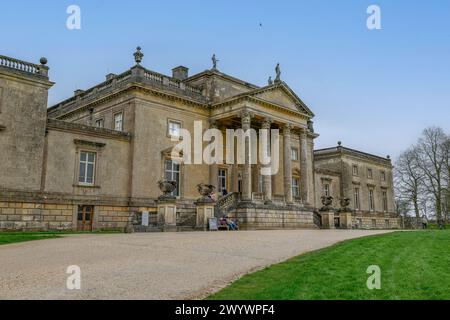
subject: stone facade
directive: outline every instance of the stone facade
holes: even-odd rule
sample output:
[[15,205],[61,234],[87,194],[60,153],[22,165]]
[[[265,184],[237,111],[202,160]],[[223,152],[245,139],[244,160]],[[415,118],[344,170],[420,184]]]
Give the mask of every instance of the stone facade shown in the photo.
[[350,199],[352,211],[352,223],[355,228],[374,229],[394,229],[400,227],[399,221],[395,212],[394,203],[393,167],[389,157],[384,158],[344,147],[339,143],[338,147],[318,150],[314,154],[314,161],[316,176],[316,206],[320,207],[320,199],[324,194],[334,197],[334,206],[339,208],[340,199],[346,198]]
[[[76,90],[73,97],[47,109],[47,92],[53,84],[49,79],[45,58],[39,66],[0,55],[0,145],[3,151],[0,155],[0,230],[68,230],[125,229],[137,221],[142,212],[150,212],[152,223],[157,224],[158,197],[162,195],[156,183],[163,178],[177,180],[179,188],[176,194],[176,224],[178,228],[195,228],[198,196],[197,185],[203,183],[212,184],[219,192],[224,188],[230,193],[216,204],[216,215],[227,214],[238,219],[244,229],[293,228],[315,228],[314,211],[319,208],[318,199],[321,195],[320,179],[331,179],[333,192],[348,193],[354,180],[347,178],[348,171],[338,170],[338,166],[331,160],[326,164],[314,154],[314,139],[318,137],[312,126],[313,113],[293,91],[281,79],[262,88],[223,73],[215,68],[190,76],[186,67],[174,67],[172,76],[163,75],[144,68],[140,63],[120,75],[108,74],[104,82],[87,90]],[[209,128],[218,128],[226,138],[226,129],[278,129],[280,133],[279,153],[280,167],[274,176],[260,176],[261,165],[243,164],[185,164],[171,151],[177,143],[171,140],[171,130],[186,129],[193,134],[195,123],[201,121],[203,131]],[[250,154],[250,147],[246,144],[245,155]]]

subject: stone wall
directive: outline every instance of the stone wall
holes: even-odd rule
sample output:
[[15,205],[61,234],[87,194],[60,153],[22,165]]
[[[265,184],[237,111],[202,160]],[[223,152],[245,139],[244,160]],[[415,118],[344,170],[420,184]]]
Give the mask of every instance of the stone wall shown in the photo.
[[358,229],[401,229],[401,224],[399,218],[385,217],[381,217],[366,215],[368,216],[353,216],[352,220],[352,224]]
[[77,226],[73,224],[74,219],[74,205],[58,204],[28,203],[16,202],[0,202],[0,231],[27,230],[45,231],[46,230],[71,230]]
[[[4,201],[0,203],[0,231],[78,231],[77,221],[78,211],[78,204],[62,204],[37,202],[33,203],[29,202],[12,202]],[[135,207],[131,206],[109,205],[94,205],[94,214],[92,224],[93,231],[97,230],[104,231],[123,231],[129,226],[133,224],[133,217],[136,215],[139,219],[141,213],[146,211],[150,213],[152,217],[156,219],[156,206]],[[190,202],[181,202],[177,204],[177,222],[186,225],[195,225],[196,206]],[[149,222],[156,223],[156,220]]]
[[251,208],[239,208],[228,217],[233,218],[237,218],[239,226],[241,230],[253,230],[276,229],[283,229],[318,228],[314,223],[313,213],[314,212],[299,208],[278,207],[280,208],[268,208],[263,206],[257,207],[259,206]]
[[42,166],[43,160],[45,128],[46,124],[47,91],[51,85],[47,78],[6,68],[0,66],[0,188],[16,188],[26,190],[39,190],[41,186]]

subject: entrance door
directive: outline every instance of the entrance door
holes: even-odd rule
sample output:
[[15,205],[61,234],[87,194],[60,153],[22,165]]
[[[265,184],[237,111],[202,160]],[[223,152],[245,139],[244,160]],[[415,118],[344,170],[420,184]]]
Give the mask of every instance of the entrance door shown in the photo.
[[340,228],[340,219],[339,217],[335,217],[334,220],[335,228],[338,229]]
[[94,207],[92,206],[78,206],[78,217],[77,226],[79,231],[92,231],[93,218],[94,212]]
[[241,171],[238,175],[238,193],[241,194],[242,192],[242,175]]

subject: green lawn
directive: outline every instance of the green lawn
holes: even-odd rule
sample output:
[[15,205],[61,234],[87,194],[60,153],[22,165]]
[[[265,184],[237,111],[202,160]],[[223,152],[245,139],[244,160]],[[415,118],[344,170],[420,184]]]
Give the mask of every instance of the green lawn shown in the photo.
[[123,233],[119,231],[95,231],[93,232],[0,232],[0,245],[10,244],[13,243],[30,241],[54,238],[59,238],[65,235],[74,234],[112,234]]
[[4,233],[0,233],[0,245],[9,244],[18,242],[22,242],[36,240],[53,238],[57,238],[61,236],[55,233],[37,232],[6,232]]
[[[240,299],[247,300],[251,299],[262,300],[307,300],[311,299],[328,300],[332,299],[345,300],[375,299],[380,300],[429,299],[450,299],[450,231],[434,231],[400,232],[385,235],[369,237],[347,241],[328,248],[297,257],[285,262],[246,276],[216,294],[212,295],[209,299],[233,300]],[[370,275],[365,272],[370,265],[378,265],[381,269],[381,290],[368,290],[366,283]]]

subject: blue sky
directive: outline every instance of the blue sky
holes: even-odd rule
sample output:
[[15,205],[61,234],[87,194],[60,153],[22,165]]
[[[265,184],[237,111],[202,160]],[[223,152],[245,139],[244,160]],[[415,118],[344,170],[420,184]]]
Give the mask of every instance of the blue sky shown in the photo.
[[[242,0],[200,1],[141,1],[137,0],[119,1],[80,0],[64,1],[34,1],[16,0],[3,2],[0,7],[1,54],[35,62],[42,56],[48,57],[51,80],[57,83],[50,91],[49,106],[71,96],[76,88],[85,89],[102,81],[108,72],[121,73],[133,65],[132,53],[137,45],[142,46],[145,55],[143,66],[168,75],[173,67],[183,65],[189,67],[191,74],[211,68],[210,56],[216,53],[221,71],[259,85],[265,85],[269,75],[273,75],[275,64],[281,62],[282,79],[289,84],[316,114],[315,123],[316,129],[321,135],[315,143],[318,148],[332,146],[339,140],[346,146],[381,155],[389,154],[395,157],[416,140],[424,127],[438,125],[449,131],[450,115],[450,1],[397,1],[333,0],[289,1]],[[382,30],[367,30],[367,7],[373,4],[381,6]],[[66,29],[67,7],[73,4],[81,6],[81,30]]]

